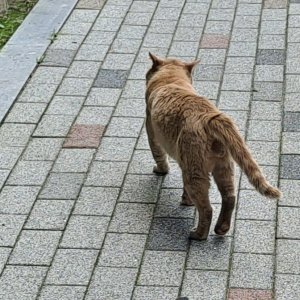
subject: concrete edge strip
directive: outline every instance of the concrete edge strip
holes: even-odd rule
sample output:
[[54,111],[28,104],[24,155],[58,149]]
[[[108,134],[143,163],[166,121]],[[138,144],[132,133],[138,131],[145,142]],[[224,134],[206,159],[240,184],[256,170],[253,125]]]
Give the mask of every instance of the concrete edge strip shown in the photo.
[[50,37],[53,32],[58,32],[79,0],[39,0],[35,6],[27,16],[23,22],[19,27],[0,52],[0,125],[4,118],[33,71],[37,64],[38,59],[45,53],[50,43]]

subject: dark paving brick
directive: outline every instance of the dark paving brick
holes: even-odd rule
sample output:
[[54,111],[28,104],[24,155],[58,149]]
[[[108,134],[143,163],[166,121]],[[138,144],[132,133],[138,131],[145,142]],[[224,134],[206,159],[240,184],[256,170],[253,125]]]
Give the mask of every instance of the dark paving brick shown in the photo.
[[247,289],[230,289],[228,295],[228,300],[272,300],[273,298],[272,291],[270,290],[265,290]]
[[74,50],[53,49],[52,49],[49,49],[46,53],[45,57],[40,59],[42,59],[42,65],[52,66],[69,67],[71,64],[76,53],[76,51]]
[[107,88],[123,88],[126,82],[129,72],[124,70],[113,70],[104,69],[100,70],[97,76],[96,80],[94,84],[94,87]]
[[284,131],[300,131],[300,112],[286,112],[284,116]]
[[293,179],[300,179],[300,155],[282,155],[281,158],[280,178]]
[[189,219],[183,219],[161,218],[154,218],[150,232],[147,247],[147,249],[152,250],[179,250],[186,251],[188,244],[188,238],[189,232],[192,228],[193,224],[193,220]]
[[285,62],[285,50],[275,50],[269,49],[271,50],[262,49],[264,50],[258,50],[256,61],[256,64],[261,65],[261,64],[266,65],[277,65],[284,64]]
[[96,125],[90,124],[91,125],[81,124],[75,124],[70,130],[70,131],[67,137],[63,146],[65,148],[98,148],[99,145],[103,134],[105,129],[105,126],[100,125]]

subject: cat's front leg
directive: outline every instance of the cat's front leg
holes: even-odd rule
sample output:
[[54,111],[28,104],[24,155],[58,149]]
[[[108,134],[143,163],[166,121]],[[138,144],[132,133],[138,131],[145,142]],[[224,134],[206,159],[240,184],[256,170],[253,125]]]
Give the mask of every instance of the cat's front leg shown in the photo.
[[168,173],[169,172],[169,168],[168,157],[166,152],[159,144],[155,139],[155,134],[152,126],[150,114],[147,111],[146,122],[146,127],[148,138],[148,140],[154,160],[155,160],[156,164],[153,169],[154,170],[152,171],[158,175],[164,175]]

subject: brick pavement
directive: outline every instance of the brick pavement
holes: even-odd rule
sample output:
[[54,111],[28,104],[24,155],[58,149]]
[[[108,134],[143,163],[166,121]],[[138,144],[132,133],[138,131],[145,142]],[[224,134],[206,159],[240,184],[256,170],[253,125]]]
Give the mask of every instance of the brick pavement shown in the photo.
[[[300,201],[300,100],[300,1],[272,0],[143,0],[80,0],[55,41],[51,45],[0,128],[0,299],[67,299],[77,300],[124,299],[159,299],[174,300],[179,296],[187,296],[190,300],[211,299],[259,299],[298,300],[300,296]],[[194,208],[179,206],[182,185],[180,171],[174,162],[169,175],[163,178],[152,175],[153,162],[144,127],[144,76],[149,65],[148,50],[159,55],[187,59],[201,58],[201,63],[195,73],[195,86],[199,93],[206,96],[235,119],[248,144],[272,184],[279,185],[284,195],[278,203],[261,197],[248,183],[244,175],[237,174],[238,201],[231,231],[223,238],[216,237],[212,231],[207,242],[189,241],[187,237],[195,216]],[[213,184],[211,194],[215,218],[220,208],[220,198]]]

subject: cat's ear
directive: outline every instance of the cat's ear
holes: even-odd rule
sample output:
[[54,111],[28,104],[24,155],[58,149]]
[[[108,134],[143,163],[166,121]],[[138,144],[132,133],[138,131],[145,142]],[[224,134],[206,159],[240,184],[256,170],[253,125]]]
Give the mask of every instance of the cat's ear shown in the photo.
[[199,63],[200,63],[200,60],[196,60],[192,62],[190,62],[185,64],[187,69],[189,73],[193,73],[192,72],[195,66]]
[[149,56],[153,63],[153,67],[156,67],[163,64],[163,60],[158,57],[154,55],[150,52],[149,51]]

